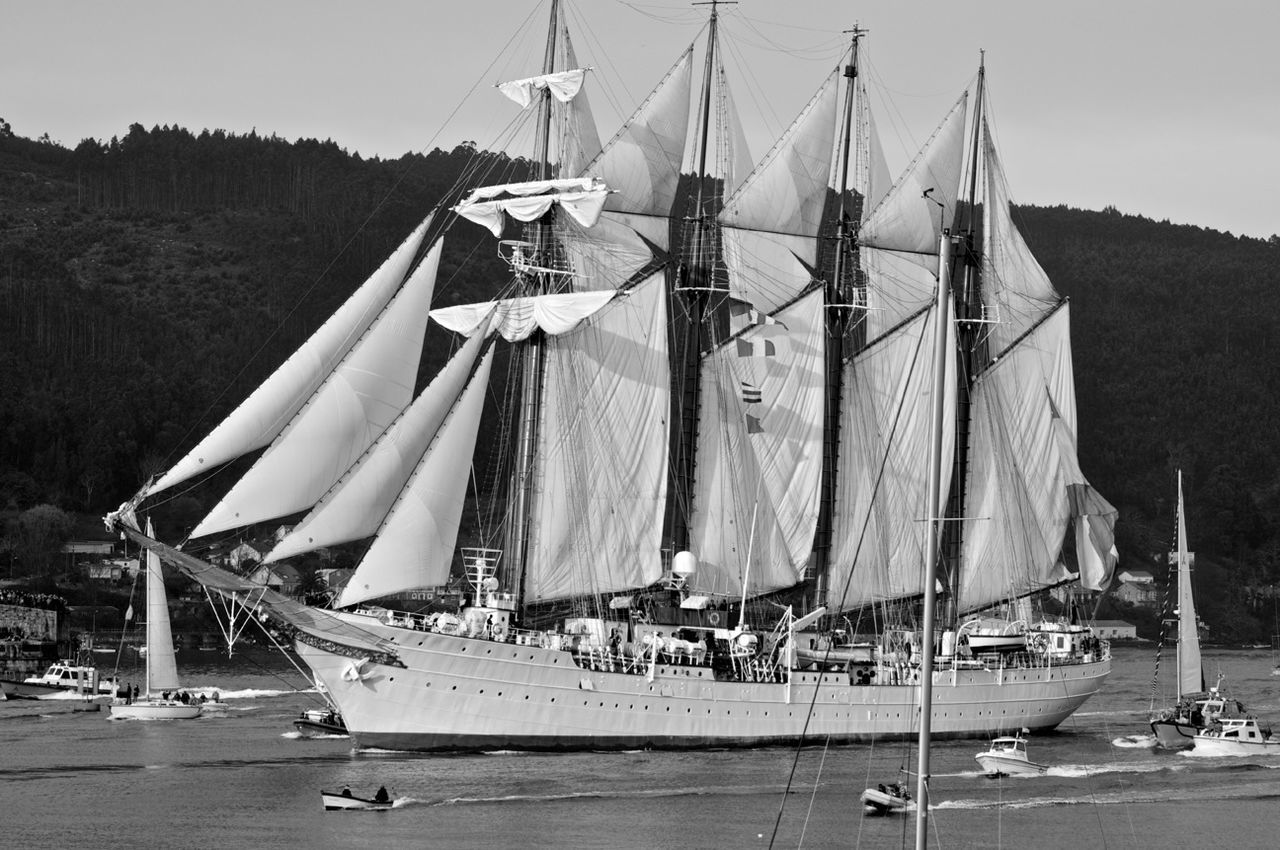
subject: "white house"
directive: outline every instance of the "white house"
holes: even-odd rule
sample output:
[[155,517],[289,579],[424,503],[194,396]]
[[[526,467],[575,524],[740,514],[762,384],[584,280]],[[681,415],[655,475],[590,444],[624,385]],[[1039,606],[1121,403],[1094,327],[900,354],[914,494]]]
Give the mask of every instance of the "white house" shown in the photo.
[[1093,628],[1098,637],[1105,639],[1137,639],[1136,627],[1128,622],[1116,620],[1100,620],[1093,623]]
[[1116,577],[1121,581],[1139,584],[1152,584],[1154,581],[1154,577],[1149,571],[1132,569],[1134,570],[1127,569],[1119,572]]

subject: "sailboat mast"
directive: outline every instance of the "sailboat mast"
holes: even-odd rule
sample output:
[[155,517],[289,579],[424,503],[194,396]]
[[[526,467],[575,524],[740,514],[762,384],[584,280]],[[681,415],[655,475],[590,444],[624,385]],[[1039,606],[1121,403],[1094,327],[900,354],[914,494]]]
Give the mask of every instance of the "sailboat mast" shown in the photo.
[[[543,333],[539,330],[531,335],[524,348],[521,372],[521,407],[518,425],[517,457],[513,472],[513,502],[507,550],[510,554],[508,562],[519,577],[518,595],[522,605],[524,596],[524,569],[528,536],[530,489],[532,485],[534,451],[536,445],[546,357]],[[540,120],[535,144],[539,151],[535,179],[548,179],[550,175],[550,144],[552,109],[552,96],[549,87],[542,90]],[[547,252],[553,247],[549,221],[555,212],[549,211],[542,219],[527,226],[526,230],[533,245],[533,268],[551,267]],[[552,0],[543,71],[547,75],[554,71],[556,43],[559,26],[559,0]],[[526,271],[521,273],[524,295],[538,295],[549,290],[546,272]]]
[[689,549],[690,517],[693,499],[697,432],[697,415],[701,392],[700,369],[703,345],[703,326],[709,311],[709,289],[713,285],[716,242],[710,229],[714,227],[714,210],[707,212],[707,160],[711,131],[713,80],[717,64],[718,5],[725,0],[711,0],[693,5],[711,5],[701,105],[701,121],[698,155],[693,176],[695,185],[693,210],[684,219],[686,229],[676,283],[687,310],[683,336],[673,348],[675,368],[678,372],[679,389],[672,395],[678,409],[674,419],[678,428],[673,440],[672,460],[673,474],[669,529],[673,553]]
[[850,205],[849,188],[853,125],[858,83],[858,41],[867,31],[855,26],[851,31],[850,61],[843,74],[847,81],[842,136],[842,149],[833,271],[825,289],[825,314],[827,322],[827,342],[825,354],[825,412],[823,452],[818,523],[815,535],[813,559],[815,575],[813,610],[826,604],[828,573],[832,536],[839,440],[845,342],[850,320],[853,286],[845,282],[846,272],[856,276],[855,249],[856,223],[861,217],[861,194],[856,205]]
[[939,494],[941,479],[944,418],[944,387],[947,358],[953,356],[948,345],[948,318],[951,282],[952,238],[949,228],[943,228],[940,242],[938,283],[935,302],[935,353],[932,406],[932,446],[929,459],[927,537],[925,550],[923,616],[920,673],[920,717],[918,741],[916,847],[921,850],[927,846],[928,793],[932,707],[932,682],[935,641],[936,576],[942,518]]
[[[965,516],[965,490],[969,449],[972,376],[978,374],[980,365],[985,359],[980,333],[982,316],[980,290],[981,253],[978,247],[977,210],[977,180],[982,157],[985,57],[983,52],[980,56],[973,121],[973,133],[966,202],[964,206],[966,217],[959,260],[963,263],[963,284],[956,306],[958,352],[955,356],[964,359],[957,370],[958,377],[954,466],[947,506],[947,515],[956,518]],[[954,624],[959,618],[960,557],[962,522],[946,523],[942,548],[946,563],[944,573],[947,589],[945,623]]]

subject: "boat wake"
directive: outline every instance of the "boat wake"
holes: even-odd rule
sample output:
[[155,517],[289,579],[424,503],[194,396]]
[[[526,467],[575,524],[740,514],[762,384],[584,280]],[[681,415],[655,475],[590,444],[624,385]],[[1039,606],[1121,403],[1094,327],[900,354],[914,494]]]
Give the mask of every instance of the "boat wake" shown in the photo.
[[[727,786],[715,787],[706,786],[641,790],[631,789],[585,791],[559,794],[515,794],[480,797],[454,797],[435,800],[411,800],[422,805],[440,806],[534,802],[553,802],[590,799],[680,798],[722,796],[754,796],[762,793],[769,794],[781,792],[784,786],[768,786],[753,785],[731,787]],[[794,789],[789,793],[802,793]]]
[[1138,735],[1124,736],[1113,739],[1111,743],[1113,746],[1121,748],[1144,748],[1149,749],[1158,746],[1158,740],[1154,735],[1146,734],[1147,735],[1140,734]]

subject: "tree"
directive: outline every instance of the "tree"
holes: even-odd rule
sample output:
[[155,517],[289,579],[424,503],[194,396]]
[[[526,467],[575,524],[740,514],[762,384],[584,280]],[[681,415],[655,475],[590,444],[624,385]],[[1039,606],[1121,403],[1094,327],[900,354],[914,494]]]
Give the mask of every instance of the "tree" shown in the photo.
[[6,536],[16,570],[21,574],[41,576],[51,576],[60,558],[62,546],[71,536],[73,525],[72,518],[58,507],[47,504],[41,504],[22,512],[7,525]]

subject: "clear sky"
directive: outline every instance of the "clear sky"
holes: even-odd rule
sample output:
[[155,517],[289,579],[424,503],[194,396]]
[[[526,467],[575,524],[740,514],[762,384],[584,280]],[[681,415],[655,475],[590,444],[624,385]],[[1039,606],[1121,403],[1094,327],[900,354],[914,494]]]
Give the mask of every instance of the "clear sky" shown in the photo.
[[[857,23],[871,31],[863,45],[872,81],[886,98],[875,106],[894,172],[901,168],[963,89],[972,85],[980,49],[985,49],[994,121],[1015,201],[1121,211],[1259,237],[1280,233],[1280,4],[1271,0],[1220,0],[1212,4],[1172,0],[977,0],[948,4],[927,0],[744,0],[722,10],[729,72],[754,155],[758,157],[807,100],[848,42],[839,32]],[[494,82],[538,73],[548,0],[218,0],[214,3],[153,0],[5,0],[0,28],[0,114],[20,136],[48,135],[66,145],[124,134],[132,122],[330,139],[351,151],[387,157],[471,139],[485,146],[511,118],[514,106],[490,88]],[[706,8],[681,0],[567,0],[580,58],[596,69],[588,83],[602,137],[607,138],[706,22]],[[475,108],[450,115],[473,86]]]

